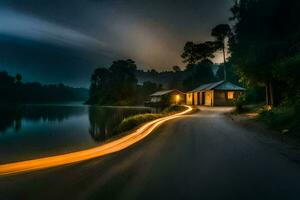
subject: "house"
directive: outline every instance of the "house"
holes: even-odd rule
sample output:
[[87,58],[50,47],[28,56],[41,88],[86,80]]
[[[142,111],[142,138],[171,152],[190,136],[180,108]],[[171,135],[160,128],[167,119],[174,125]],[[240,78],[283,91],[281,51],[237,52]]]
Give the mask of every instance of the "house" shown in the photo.
[[195,105],[216,106],[226,106],[233,105],[234,101],[235,100],[241,95],[244,93],[245,89],[232,83],[228,81],[220,81],[218,82],[209,83],[207,84],[201,85],[197,88],[191,91],[187,92],[186,97],[186,104],[191,105]]
[[149,106],[167,106],[173,104],[184,104],[186,101],[186,97],[185,93],[182,92],[174,89],[175,90],[165,90],[156,92],[150,95],[150,101],[145,102],[146,105]]

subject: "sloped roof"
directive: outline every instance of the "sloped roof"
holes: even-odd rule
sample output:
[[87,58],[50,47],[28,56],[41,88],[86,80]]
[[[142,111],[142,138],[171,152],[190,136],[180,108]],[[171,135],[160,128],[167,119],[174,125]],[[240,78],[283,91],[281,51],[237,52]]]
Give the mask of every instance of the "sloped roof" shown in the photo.
[[215,87],[214,89],[219,90],[232,90],[243,91],[246,89],[244,88],[239,86],[227,81],[225,81],[225,82]]
[[224,81],[215,82],[202,85],[198,87],[191,91],[189,92],[197,92],[207,90],[213,90],[211,89],[220,90],[231,90],[242,91],[246,89],[232,83],[228,81],[226,81],[222,80]]
[[182,93],[181,91],[177,90],[165,90],[161,91],[158,91],[150,95],[151,96],[161,96],[174,92],[174,91]]

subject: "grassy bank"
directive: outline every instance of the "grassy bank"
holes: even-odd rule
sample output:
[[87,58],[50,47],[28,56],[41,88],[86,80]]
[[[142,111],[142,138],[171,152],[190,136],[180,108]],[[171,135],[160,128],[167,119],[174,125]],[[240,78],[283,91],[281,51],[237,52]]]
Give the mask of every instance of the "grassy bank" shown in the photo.
[[275,130],[279,131],[283,134],[294,136],[300,139],[300,124],[299,111],[297,112],[298,109],[294,106],[282,106],[274,108],[271,110],[267,110],[265,109],[261,110],[261,111],[255,120],[259,122],[261,122],[265,124],[269,127]]
[[150,121],[176,113],[182,111],[186,109],[184,106],[177,105],[173,105],[165,109],[160,113],[155,114],[151,113],[139,114],[127,117],[116,127],[115,131],[116,133],[120,133],[125,132],[131,130],[140,125],[146,122]]
[[293,105],[284,105],[276,107],[272,109],[268,109],[262,105],[254,105],[250,106],[244,106],[242,110],[238,109],[232,113],[236,115],[247,116],[249,120],[249,115],[251,121],[260,123],[265,125],[269,128],[276,131],[281,135],[289,136],[295,138],[300,139],[300,121],[299,112],[300,114],[299,106]]

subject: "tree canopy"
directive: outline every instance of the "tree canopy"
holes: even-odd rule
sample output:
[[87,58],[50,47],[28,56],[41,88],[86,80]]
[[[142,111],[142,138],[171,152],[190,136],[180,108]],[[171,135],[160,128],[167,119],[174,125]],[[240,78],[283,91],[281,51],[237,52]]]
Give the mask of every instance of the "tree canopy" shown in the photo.
[[[89,104],[110,105],[129,105],[142,104],[149,94],[153,93],[161,87],[157,84],[149,82],[146,82],[142,85],[138,85],[138,81],[136,77],[136,73],[137,69],[135,62],[132,60],[128,59],[126,60],[122,60],[114,61],[109,68],[99,68],[95,69],[91,77],[90,96],[88,102]],[[149,73],[155,73],[154,71]]]
[[[300,10],[300,3],[296,0],[284,1],[286,0],[242,0],[236,1],[232,10],[233,15],[232,19],[235,23],[234,28],[234,37],[230,45],[230,49],[232,53],[231,60],[236,66],[238,72],[242,79],[251,85],[265,85],[266,89],[267,101],[268,105],[277,105],[282,102],[284,98],[288,98],[288,96],[284,96],[285,90],[294,90],[294,87],[289,87],[288,81],[282,77],[285,73],[281,70],[276,68],[283,68],[283,62],[294,63],[298,60],[292,58],[299,54],[300,46],[300,25],[298,21],[300,17],[299,8]],[[284,68],[288,70],[292,70],[291,74],[300,76],[296,68],[290,69],[287,64]]]
[[184,63],[191,64],[196,64],[201,62],[205,60],[208,60],[215,57],[214,54],[217,48],[216,43],[214,42],[209,41],[202,43],[198,43],[198,44],[189,41],[185,44],[183,52],[181,56],[183,60]]

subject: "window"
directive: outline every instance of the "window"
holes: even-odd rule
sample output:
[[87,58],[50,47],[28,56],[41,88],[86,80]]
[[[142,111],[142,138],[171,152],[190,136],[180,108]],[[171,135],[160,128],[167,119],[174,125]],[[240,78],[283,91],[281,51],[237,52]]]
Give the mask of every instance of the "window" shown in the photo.
[[227,94],[227,98],[231,100],[232,99],[234,99],[234,92],[232,91],[228,91]]

